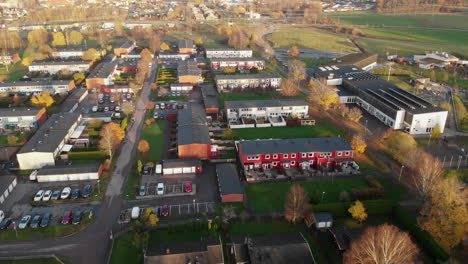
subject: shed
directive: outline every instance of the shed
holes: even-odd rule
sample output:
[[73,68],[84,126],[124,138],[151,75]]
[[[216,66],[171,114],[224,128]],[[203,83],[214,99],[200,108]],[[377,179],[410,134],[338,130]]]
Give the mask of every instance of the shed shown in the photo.
[[180,174],[197,173],[201,173],[202,171],[202,167],[201,160],[196,158],[192,158],[188,159],[173,159],[163,160],[163,174],[165,175]]
[[314,212],[313,214],[315,225],[317,229],[321,229],[328,228],[332,227],[333,223],[333,218],[331,214],[332,213],[324,212]]
[[44,167],[38,171],[37,176],[37,182],[47,182],[70,181],[97,180],[102,172],[102,166],[99,164],[78,164],[74,165],[50,166]]
[[243,189],[241,184],[239,178],[235,164],[231,163],[220,164],[216,165],[216,171],[221,199],[222,202],[242,202],[244,197]]
[[17,180],[16,176],[8,175],[4,175],[0,176],[0,204],[2,204],[7,198],[13,190],[17,184]]

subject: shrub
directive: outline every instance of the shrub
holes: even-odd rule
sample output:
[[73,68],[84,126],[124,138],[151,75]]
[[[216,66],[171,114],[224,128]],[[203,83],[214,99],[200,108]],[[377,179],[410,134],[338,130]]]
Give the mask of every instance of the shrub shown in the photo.
[[100,151],[90,151],[88,152],[72,152],[68,153],[68,158],[71,160],[102,160],[108,158],[108,154]]
[[384,197],[384,190],[379,188],[364,188],[362,189],[353,189],[351,192],[352,195],[354,199],[359,200],[360,200],[380,199]]
[[345,191],[341,191],[343,192],[340,192],[339,197],[339,201],[342,202],[349,202],[351,197],[350,196],[349,192]]
[[321,199],[321,193],[318,191],[317,190],[313,191],[310,195],[310,203],[315,204],[316,204],[320,203]]
[[[393,200],[370,200],[368,201],[362,201],[368,215],[374,215],[391,214],[395,203]],[[340,217],[349,216],[348,210],[352,203],[350,202],[344,202],[342,203],[329,203],[313,205],[311,206],[311,210],[315,212],[323,211],[324,212],[329,212],[336,217]]]
[[88,134],[90,137],[99,137],[100,132],[98,131],[89,131]]

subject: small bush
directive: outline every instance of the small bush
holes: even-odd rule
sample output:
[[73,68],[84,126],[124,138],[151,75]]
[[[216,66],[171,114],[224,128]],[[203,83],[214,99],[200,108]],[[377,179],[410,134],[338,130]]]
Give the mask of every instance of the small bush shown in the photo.
[[100,151],[90,151],[88,152],[72,152],[68,153],[68,158],[71,160],[97,160],[95,161],[102,160],[108,158],[108,154]]
[[350,202],[351,199],[349,198],[351,198],[349,192],[345,191],[342,191],[339,195],[339,201],[342,202]]
[[362,189],[353,189],[351,192],[352,195],[354,199],[359,200],[363,200],[380,199],[384,197],[384,190],[379,188],[364,188]]

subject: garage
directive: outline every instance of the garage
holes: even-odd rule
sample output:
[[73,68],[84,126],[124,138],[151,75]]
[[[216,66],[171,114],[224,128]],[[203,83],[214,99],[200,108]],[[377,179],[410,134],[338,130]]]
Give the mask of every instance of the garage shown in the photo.
[[17,183],[17,179],[16,176],[0,176],[0,204],[2,204],[7,198],[13,190]]
[[39,170],[38,171],[36,178],[38,182],[56,182],[71,181],[75,181],[98,180],[102,172],[102,166],[99,164],[78,164],[76,165],[52,166],[47,166]]
[[170,159],[166,160],[163,160],[162,164],[163,168],[163,174],[165,175],[178,174],[191,174],[200,173],[202,170],[201,160],[199,159]]

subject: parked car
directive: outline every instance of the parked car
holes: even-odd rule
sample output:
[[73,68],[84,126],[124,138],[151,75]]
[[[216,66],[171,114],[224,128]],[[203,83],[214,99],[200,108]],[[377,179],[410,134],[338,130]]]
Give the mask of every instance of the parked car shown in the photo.
[[92,112],[97,112],[98,110],[98,106],[93,106],[92,108]]
[[155,174],[162,174],[162,164],[156,164],[155,169]]
[[159,118],[158,113],[159,112],[155,112],[153,116],[154,119],[158,119]]
[[188,192],[189,193],[193,191],[193,187],[191,182],[188,182],[184,183],[184,192]]
[[73,190],[70,197],[72,199],[76,199],[80,198],[81,194],[81,190],[76,188],[77,189],[73,189]]
[[51,218],[51,214],[49,213],[45,213],[43,216],[39,226],[43,228],[48,226],[50,222]]
[[69,187],[65,187],[62,191],[60,197],[60,199],[65,199],[69,198],[71,192],[71,188]]
[[110,102],[113,103],[115,102],[115,99],[113,95],[111,98],[110,96]]
[[172,106],[172,110],[176,110],[177,108],[177,104],[173,104]]
[[72,216],[72,212],[70,211],[66,211],[63,216],[61,223],[62,224],[64,224],[65,225],[70,223]]
[[38,228],[41,220],[41,215],[35,215],[32,220],[30,226],[32,228]]
[[49,201],[51,198],[52,194],[52,190],[47,190],[44,194],[43,199],[42,197],[42,201]]
[[133,207],[131,211],[131,219],[138,219],[140,215],[141,212],[140,207]]
[[104,111],[104,107],[98,107],[98,112],[103,112]]
[[146,187],[145,185],[141,185],[139,189],[139,196],[145,196],[146,194]]
[[41,201],[41,200],[43,197],[45,192],[43,191],[45,190],[39,190],[34,197],[34,201]]
[[120,106],[115,106],[115,111],[120,111]]
[[160,105],[159,104],[155,104],[155,110],[159,110],[160,109]]
[[104,103],[103,99],[99,99],[98,102],[99,104],[103,104]]
[[161,208],[159,207],[155,207],[154,209],[154,213],[158,216],[160,216],[161,212]]
[[160,107],[162,110],[165,109],[165,103],[161,103],[160,106]]
[[129,101],[132,97],[132,94],[130,93],[127,94],[127,98]]
[[29,224],[31,220],[31,215],[27,215],[23,217],[20,221],[18,227],[20,229],[25,229]]
[[109,111],[115,111],[115,106],[110,106],[109,109]]
[[157,186],[157,195],[163,195],[164,193],[164,183],[158,183]]
[[57,190],[53,192],[51,196],[51,200],[59,200],[60,198],[60,194],[61,194],[60,190]]
[[166,104],[166,109],[169,110],[173,107],[172,106],[171,104]]
[[177,107],[177,109],[182,109],[185,107],[181,104],[178,104]]
[[7,218],[3,219],[0,223],[0,230],[7,229],[12,222],[12,219],[10,218]]
[[163,205],[161,208],[161,216],[169,216],[169,206],[167,205]]
[[108,112],[109,111],[109,107],[105,106],[107,107],[104,107],[104,112]]
[[72,220],[72,224],[74,224],[75,225],[80,223],[81,221],[82,216],[82,212],[81,211],[77,211],[73,216]]
[[3,221],[4,217],[5,219],[5,214],[3,210],[0,210],[0,222]]
[[145,165],[143,168],[142,173],[144,175],[150,175],[152,171],[152,168],[149,166]]
[[88,184],[86,185],[85,185],[82,192],[82,196],[83,198],[87,198],[91,196],[92,192],[92,186]]

